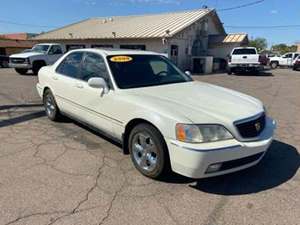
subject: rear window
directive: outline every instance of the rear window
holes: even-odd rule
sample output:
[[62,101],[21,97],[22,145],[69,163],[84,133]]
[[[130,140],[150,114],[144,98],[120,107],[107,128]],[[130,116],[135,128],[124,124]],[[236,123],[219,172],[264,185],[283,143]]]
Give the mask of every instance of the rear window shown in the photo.
[[235,55],[250,55],[257,54],[256,50],[254,49],[235,49],[232,54]]

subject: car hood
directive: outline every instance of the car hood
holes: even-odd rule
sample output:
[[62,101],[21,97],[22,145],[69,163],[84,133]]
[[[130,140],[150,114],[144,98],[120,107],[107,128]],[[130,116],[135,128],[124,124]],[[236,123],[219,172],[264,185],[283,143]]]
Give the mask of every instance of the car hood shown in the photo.
[[195,123],[214,123],[227,121],[229,123],[239,120],[251,117],[264,111],[263,104],[258,100],[250,96],[228,89],[202,82],[187,82],[183,83],[143,88],[133,89],[129,91],[131,95],[138,96],[140,100],[140,104],[147,104],[147,102],[156,103],[155,107],[158,112],[161,106],[162,107],[168,108],[169,112],[174,113],[178,113]]
[[44,55],[43,53],[37,52],[28,52],[24,53],[14,54],[9,57],[13,58],[27,58],[35,56]]

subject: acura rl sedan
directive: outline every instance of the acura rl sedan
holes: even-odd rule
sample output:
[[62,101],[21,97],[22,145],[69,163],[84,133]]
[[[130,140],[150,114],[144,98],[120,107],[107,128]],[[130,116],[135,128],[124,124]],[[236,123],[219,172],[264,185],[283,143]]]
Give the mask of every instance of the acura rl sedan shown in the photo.
[[274,120],[269,117],[261,101],[247,95],[232,90],[193,80],[188,72],[182,72],[166,57],[154,52],[123,50],[86,49],[71,51],[58,60],[54,65],[44,67],[39,71],[37,89],[44,103],[46,113],[50,120],[59,121],[62,116],[67,116],[84,124],[121,143],[125,154],[130,154],[134,165],[143,175],[153,178],[158,178],[166,172],[171,170],[179,174],[193,178],[202,178],[225,174],[241,170],[256,165],[264,156],[271,143],[276,124]]

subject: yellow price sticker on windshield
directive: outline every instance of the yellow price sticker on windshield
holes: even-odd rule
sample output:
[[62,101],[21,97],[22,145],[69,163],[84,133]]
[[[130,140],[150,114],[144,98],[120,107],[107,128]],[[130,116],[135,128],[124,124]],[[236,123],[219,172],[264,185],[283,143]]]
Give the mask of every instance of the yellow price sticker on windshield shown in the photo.
[[112,58],[111,56],[110,61],[115,62],[123,63],[132,61],[133,59],[132,57],[126,56],[115,56],[113,57]]

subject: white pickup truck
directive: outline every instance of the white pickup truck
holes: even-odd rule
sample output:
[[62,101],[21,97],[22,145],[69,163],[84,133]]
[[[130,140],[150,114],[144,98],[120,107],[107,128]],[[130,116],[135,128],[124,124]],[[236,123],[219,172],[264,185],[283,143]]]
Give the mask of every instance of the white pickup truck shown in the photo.
[[262,70],[263,70],[264,66],[263,66],[261,61],[260,60],[260,56],[258,53],[256,48],[252,47],[239,47],[233,49],[229,57],[228,64],[228,73],[229,75],[233,73],[242,72],[258,72]]
[[292,67],[296,59],[300,54],[300,52],[290,52],[283,55],[278,57],[279,56],[271,57],[270,60],[270,65],[273,70],[279,66]]
[[27,74],[28,70],[32,70],[33,74],[37,75],[39,71],[43,66],[50,65],[54,64],[64,53],[64,48],[61,44],[53,43],[46,43],[42,44],[38,44],[36,45],[30,50],[22,53],[16,54],[11,55],[9,59],[9,67],[14,68],[15,68],[16,72],[22,75]]

